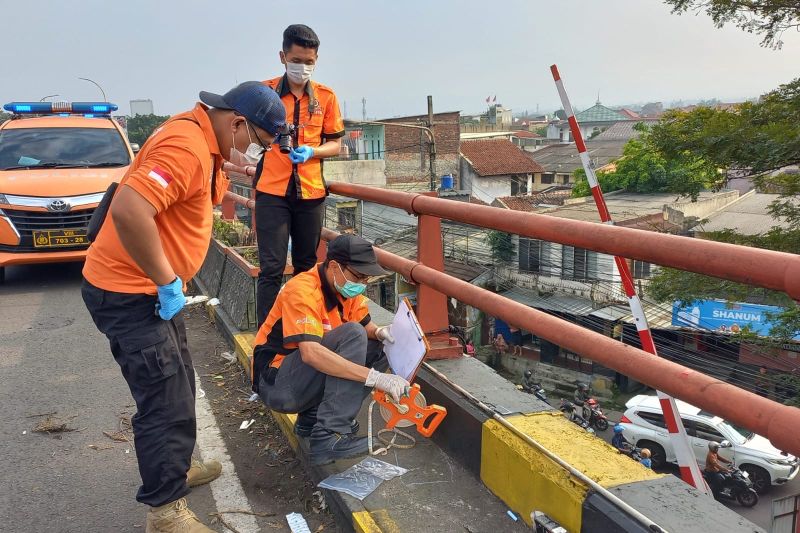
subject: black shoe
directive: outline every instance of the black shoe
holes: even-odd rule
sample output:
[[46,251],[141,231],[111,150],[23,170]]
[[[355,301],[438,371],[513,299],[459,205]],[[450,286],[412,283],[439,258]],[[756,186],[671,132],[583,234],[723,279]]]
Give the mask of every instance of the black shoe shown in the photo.
[[317,466],[331,463],[338,459],[343,459],[368,454],[368,437],[359,437],[332,432],[315,426],[310,437],[310,458],[313,465]]
[[[301,420],[299,416],[294,426],[294,432],[297,436],[302,438],[306,438],[310,437],[314,426],[315,421],[312,421],[310,426],[306,420]],[[360,428],[360,424],[357,420],[353,420],[351,424],[351,429],[350,434],[353,435],[357,434]]]

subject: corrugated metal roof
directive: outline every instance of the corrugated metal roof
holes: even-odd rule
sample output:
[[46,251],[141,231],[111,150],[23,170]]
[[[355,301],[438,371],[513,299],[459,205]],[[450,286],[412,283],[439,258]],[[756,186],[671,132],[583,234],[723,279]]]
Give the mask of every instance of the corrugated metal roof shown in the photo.
[[612,125],[593,139],[595,141],[627,141],[639,137],[642,133],[634,128],[637,124],[643,123],[650,124],[658,122],[658,119],[644,119],[640,120],[630,120],[622,122],[618,122]]
[[[578,152],[574,143],[545,146],[534,152],[528,154],[531,158],[544,168],[545,172],[564,174],[571,174],[582,166]],[[588,154],[595,168],[599,169],[622,156],[625,141],[615,140],[598,141],[594,140],[586,142]]]
[[499,293],[503,296],[517,302],[540,310],[547,311],[560,312],[583,316],[589,314],[592,310],[592,305],[591,300],[571,295],[561,295],[539,296],[536,292],[527,290],[518,287],[514,287]]

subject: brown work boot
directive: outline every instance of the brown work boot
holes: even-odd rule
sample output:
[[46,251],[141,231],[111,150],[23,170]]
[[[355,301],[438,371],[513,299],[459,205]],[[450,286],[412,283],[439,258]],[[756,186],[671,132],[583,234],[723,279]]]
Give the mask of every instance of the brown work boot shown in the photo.
[[221,474],[222,467],[221,463],[215,460],[201,461],[192,458],[190,470],[187,473],[187,485],[190,487],[194,487],[208,483],[218,478]]
[[146,529],[146,533],[215,533],[215,531],[202,524],[193,512],[188,509],[186,499],[182,498],[159,507],[152,507],[147,515]]

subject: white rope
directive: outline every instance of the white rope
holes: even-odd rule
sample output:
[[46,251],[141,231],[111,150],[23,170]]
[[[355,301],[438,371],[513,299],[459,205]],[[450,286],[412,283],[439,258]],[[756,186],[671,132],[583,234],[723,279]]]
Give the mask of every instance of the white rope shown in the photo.
[[[401,430],[395,428],[391,429],[384,428],[377,432],[377,438],[384,446],[374,450],[373,441],[373,408],[377,402],[372,400],[368,409],[368,449],[370,455],[387,455],[390,448],[406,449],[410,449],[414,447],[416,443],[416,439],[409,434]],[[402,437],[410,441],[410,443],[402,444],[395,442],[398,436]],[[384,436],[388,434],[392,434],[391,440]]]

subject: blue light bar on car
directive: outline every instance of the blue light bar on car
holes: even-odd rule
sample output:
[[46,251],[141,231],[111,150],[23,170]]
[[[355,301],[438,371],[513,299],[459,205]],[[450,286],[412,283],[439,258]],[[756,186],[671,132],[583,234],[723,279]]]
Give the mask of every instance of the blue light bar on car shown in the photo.
[[55,114],[62,115],[66,113],[81,114],[107,115],[114,111],[118,110],[118,105],[106,102],[12,102],[3,106],[3,110],[16,114],[36,114],[40,115]]

